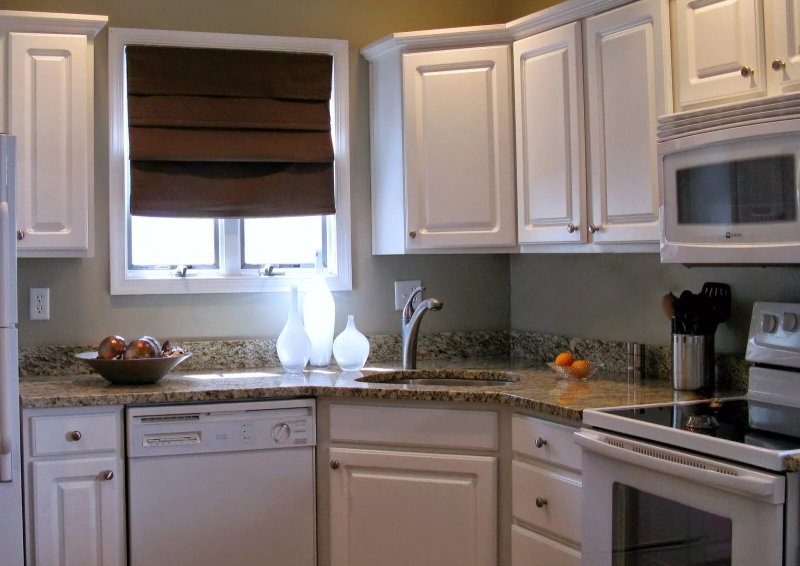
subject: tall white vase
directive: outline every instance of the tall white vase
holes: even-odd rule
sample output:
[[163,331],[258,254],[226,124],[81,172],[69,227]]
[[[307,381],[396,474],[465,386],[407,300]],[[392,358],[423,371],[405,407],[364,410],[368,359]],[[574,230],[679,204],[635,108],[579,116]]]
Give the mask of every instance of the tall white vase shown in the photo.
[[316,277],[304,297],[303,306],[303,321],[305,329],[311,344],[311,351],[309,361],[311,365],[321,367],[329,365],[331,360],[332,345],[334,336],[335,312],[335,305],[333,297],[321,271],[318,267]]
[[338,335],[334,341],[333,346],[333,352],[339,366],[345,371],[357,371],[362,369],[369,355],[370,347],[368,340],[355,326],[353,315],[348,315],[347,324],[343,332]]
[[311,345],[299,315],[297,286],[291,286],[291,303],[286,323],[277,339],[276,348],[279,359],[285,371],[291,373],[302,373],[308,362],[311,350]]

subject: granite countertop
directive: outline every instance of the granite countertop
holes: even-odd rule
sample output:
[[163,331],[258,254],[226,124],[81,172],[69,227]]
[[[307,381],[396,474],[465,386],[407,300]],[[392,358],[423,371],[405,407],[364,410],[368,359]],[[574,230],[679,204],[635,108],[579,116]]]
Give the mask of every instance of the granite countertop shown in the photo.
[[420,361],[419,376],[432,378],[462,376],[475,379],[495,379],[506,377],[515,381],[509,385],[478,387],[401,385],[358,381],[392,377],[386,373],[399,371],[399,364],[370,365],[360,372],[343,372],[335,367],[311,369],[302,374],[285,374],[281,368],[181,373],[179,368],[155,384],[130,386],[115,385],[96,375],[25,377],[20,380],[21,405],[25,408],[224,401],[269,398],[308,397],[442,401],[473,403],[499,403],[580,423],[583,409],[704,398],[699,393],[674,391],[669,381],[661,379],[630,379],[611,374],[594,376],[586,380],[566,379],[558,376],[541,364],[513,362],[506,360]]

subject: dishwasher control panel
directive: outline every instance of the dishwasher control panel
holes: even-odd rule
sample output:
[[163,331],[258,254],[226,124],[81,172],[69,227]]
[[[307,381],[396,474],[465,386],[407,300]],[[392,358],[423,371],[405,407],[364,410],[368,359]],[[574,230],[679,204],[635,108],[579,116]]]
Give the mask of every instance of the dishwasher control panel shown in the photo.
[[173,405],[138,407],[128,407],[126,411],[128,456],[132,457],[290,448],[315,445],[315,403],[313,399],[298,399],[277,401],[224,403],[196,405]]

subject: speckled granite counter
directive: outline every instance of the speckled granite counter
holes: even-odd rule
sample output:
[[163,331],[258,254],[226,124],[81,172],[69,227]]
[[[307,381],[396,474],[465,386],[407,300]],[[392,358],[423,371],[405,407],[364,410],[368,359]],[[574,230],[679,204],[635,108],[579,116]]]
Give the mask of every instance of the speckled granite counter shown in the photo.
[[505,376],[515,381],[507,385],[484,387],[399,385],[359,381],[386,378],[388,372],[397,371],[397,364],[372,365],[361,372],[345,372],[332,368],[315,369],[300,375],[285,374],[281,369],[245,370],[180,374],[178,370],[152,385],[126,386],[114,385],[95,375],[36,378],[22,378],[20,385],[21,406],[28,408],[125,404],[200,402],[311,396],[337,398],[386,399],[463,402],[468,403],[499,403],[579,422],[584,408],[615,406],[701,398],[698,394],[674,392],[668,381],[643,379],[636,382],[612,376],[596,376],[586,380],[575,380],[558,377],[545,367],[502,360],[420,363],[422,369],[416,370],[420,377],[452,377],[456,374],[475,379],[495,379]]

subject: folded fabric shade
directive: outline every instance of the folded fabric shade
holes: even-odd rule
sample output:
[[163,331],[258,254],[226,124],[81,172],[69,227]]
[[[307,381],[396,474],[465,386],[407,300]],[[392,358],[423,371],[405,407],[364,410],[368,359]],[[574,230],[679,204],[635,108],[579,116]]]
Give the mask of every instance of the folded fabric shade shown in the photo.
[[330,106],[333,57],[325,54],[129,45],[126,49],[131,190],[131,214],[173,217],[258,217],[335,214],[334,155],[331,137]]

